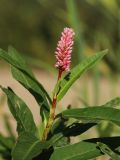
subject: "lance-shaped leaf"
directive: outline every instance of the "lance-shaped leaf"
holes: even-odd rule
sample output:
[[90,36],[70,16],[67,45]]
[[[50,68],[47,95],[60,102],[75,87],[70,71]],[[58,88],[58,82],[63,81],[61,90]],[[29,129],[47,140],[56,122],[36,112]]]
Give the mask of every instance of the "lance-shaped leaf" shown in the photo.
[[60,85],[60,90],[57,97],[58,101],[60,101],[64,95],[65,95],[68,90],[72,85],[83,73],[89,69],[98,61],[103,58],[103,57],[108,51],[109,50],[105,50],[84,60],[83,62],[79,64],[75,67],[61,80]]
[[[49,101],[51,100],[48,94],[41,83],[38,82],[33,73],[29,67],[24,59],[17,51],[17,50],[10,46],[8,49],[8,54],[12,56],[10,57],[13,57],[13,60],[17,60],[17,63],[19,60],[20,68],[19,67],[15,67],[15,68],[19,68],[21,70],[23,70],[23,74],[24,72],[24,71],[30,76],[32,77],[30,78],[34,78],[33,79],[38,85],[42,92],[45,94]],[[13,64],[12,66],[14,66]],[[22,68],[21,67],[22,64]]]
[[40,106],[42,106],[41,114],[44,120],[44,116],[45,118],[45,122],[47,118],[49,113],[49,105],[47,101],[48,99],[51,104],[51,100],[48,94],[42,85],[36,79],[32,72],[29,68],[24,59],[13,47],[9,47],[8,52],[8,53],[1,49],[0,50],[0,57],[6,61],[10,64],[11,64],[12,68],[12,73],[14,78],[21,83],[24,87],[30,91],[30,92],[35,98]]
[[[40,158],[38,158],[39,159],[41,158],[42,154],[41,156],[42,151],[46,149],[47,150],[56,142],[57,138],[58,137],[54,137],[54,138],[50,140],[45,142],[41,142],[40,139],[36,138],[34,135],[29,132],[22,132],[19,136],[16,143],[15,147],[13,149],[12,154],[13,160],[32,160],[33,158],[37,159],[37,155],[39,157],[40,154]],[[44,153],[46,154],[44,155],[47,155],[49,151]]]
[[[50,150],[51,148],[49,147],[52,147],[60,137],[60,135],[56,135],[48,141],[42,142],[32,134],[28,132],[24,132],[20,134],[18,138],[14,148],[13,149],[12,154],[13,160],[26,160],[41,159],[43,160],[45,157],[47,160],[47,156],[50,156],[51,154],[52,152]],[[45,152],[41,152],[44,150],[46,150]],[[50,155],[48,155],[49,153]]]
[[65,160],[86,160],[98,157],[98,156],[102,155],[99,149],[96,148],[96,144],[94,144],[87,142],[80,142],[75,144],[69,145],[65,145],[67,146],[61,147],[55,148],[55,149],[50,159],[51,160],[62,160],[60,159]]
[[12,66],[11,69],[13,77],[21,84],[34,96],[36,100],[39,105],[40,107],[41,105],[41,111],[42,119],[45,121],[47,121],[48,116],[49,112],[49,105],[44,93],[43,92],[41,89],[41,87],[39,83],[34,79],[28,75],[24,72],[23,72]]
[[24,58],[19,54],[18,53],[14,48],[10,46],[9,48],[9,52],[7,52],[2,49],[0,49],[0,58],[4,59],[4,60],[13,66],[14,66],[19,69],[25,72],[31,76],[33,77],[33,73],[32,72],[28,67],[25,61],[24,62]]
[[[8,54],[12,56],[15,60],[18,60],[18,56],[21,62],[22,60],[22,68],[24,65],[24,68],[22,70],[17,68],[12,65],[11,69],[13,77],[27,89],[34,97],[38,103],[41,107],[41,113],[42,119],[46,125],[48,117],[49,113],[49,105],[47,99],[48,99],[51,104],[51,100],[48,94],[44,88],[36,79],[32,72],[29,68],[25,61],[13,47],[9,47],[8,52]],[[27,71],[26,73],[26,69],[27,67]]]
[[12,154],[13,160],[31,160],[42,152],[43,149],[47,148],[47,143],[45,142],[40,142],[40,140],[35,137],[35,136],[28,132],[23,132],[23,134],[22,132],[18,138],[17,142],[12,152]]
[[79,108],[66,110],[62,112],[62,116],[65,118],[72,118],[84,120],[88,120],[96,122],[96,123],[102,120],[104,120],[111,121],[120,126],[120,110],[118,109],[113,108],[109,107],[89,107],[87,108]]
[[17,130],[19,134],[24,131],[33,132],[31,133],[36,134],[37,129],[35,123],[33,119],[33,116],[30,110],[27,106],[23,101],[23,100],[18,97],[10,88],[6,89],[7,88],[2,88],[2,89],[7,96],[8,101],[8,105],[11,112],[15,119],[16,119],[17,123]]
[[103,143],[107,145],[107,146],[113,150],[113,153],[118,146],[119,148],[120,142],[120,137],[106,137],[104,138],[96,138],[85,140],[75,144],[69,145],[67,145],[63,147],[59,147],[55,148],[55,149],[52,155],[51,156],[50,160],[67,160],[65,159],[70,160],[86,160],[90,159],[95,158],[98,156],[102,155],[106,152],[101,152],[98,148],[98,144],[97,142]]

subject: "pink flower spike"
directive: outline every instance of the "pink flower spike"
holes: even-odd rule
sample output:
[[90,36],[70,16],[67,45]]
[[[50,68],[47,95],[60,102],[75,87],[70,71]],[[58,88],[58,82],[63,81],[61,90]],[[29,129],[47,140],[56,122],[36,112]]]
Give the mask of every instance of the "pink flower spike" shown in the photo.
[[59,69],[59,73],[61,73],[61,75],[63,71],[69,72],[68,71],[70,70],[71,56],[73,46],[74,42],[73,39],[75,34],[72,28],[64,28],[64,30],[61,35],[60,41],[58,41],[58,42],[55,54],[56,58],[56,62],[55,67]]

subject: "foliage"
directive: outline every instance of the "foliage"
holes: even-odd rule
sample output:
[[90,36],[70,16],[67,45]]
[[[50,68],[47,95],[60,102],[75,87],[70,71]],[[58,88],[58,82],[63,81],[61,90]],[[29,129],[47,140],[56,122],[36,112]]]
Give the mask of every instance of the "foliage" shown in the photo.
[[[15,93],[10,87],[6,88],[1,86],[2,91],[6,94],[10,111],[17,123],[17,131],[18,135],[16,139],[13,139],[13,137],[6,137],[0,134],[0,156],[5,160],[36,160],[40,159],[45,160],[74,160],[85,160],[95,158],[102,155],[107,154],[114,160],[120,159],[119,151],[117,150],[120,146],[120,137],[110,137],[102,138],[102,137],[95,139],[94,138],[81,141],[79,141],[79,138],[77,143],[71,144],[70,137],[75,137],[80,135],[87,131],[92,127],[97,125],[105,120],[116,125],[120,126],[120,110],[115,108],[120,104],[120,98],[118,97],[104,104],[106,105],[81,108],[68,109],[56,115],[48,133],[46,139],[39,137],[38,131],[39,129],[34,122],[34,118],[30,110],[23,100],[15,94]],[[49,95],[42,85],[37,80],[29,68],[24,60],[14,48],[10,47],[8,51],[0,50],[0,57],[10,64],[13,77],[31,93],[36,100],[40,108],[40,116],[42,116],[42,121],[40,125],[43,126],[43,130],[46,131],[46,126],[49,120],[51,109],[51,105],[52,101]],[[105,50],[96,54],[85,60],[80,64],[75,67],[61,79],[55,88],[54,93],[55,91],[58,97],[57,102],[61,100],[69,89],[78,78],[86,71],[90,68],[106,54],[108,50]],[[71,122],[71,118],[75,120]]]

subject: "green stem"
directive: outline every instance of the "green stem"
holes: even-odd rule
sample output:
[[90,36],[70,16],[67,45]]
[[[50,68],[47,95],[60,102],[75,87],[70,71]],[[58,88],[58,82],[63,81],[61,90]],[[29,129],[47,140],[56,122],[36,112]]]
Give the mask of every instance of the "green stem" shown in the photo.
[[57,98],[58,86],[60,83],[59,84],[62,74],[62,70],[59,70],[58,75],[58,79],[53,93],[53,97],[52,106],[50,108],[50,112],[48,121],[45,129],[44,132],[42,140],[45,141],[47,138],[49,133],[54,121],[55,117],[55,111],[57,103]]
[[46,126],[43,136],[43,140],[44,142],[47,138],[51,128],[54,121],[55,116],[55,112],[56,106],[57,98],[53,98],[53,101],[52,105],[50,109],[50,113],[47,125]]

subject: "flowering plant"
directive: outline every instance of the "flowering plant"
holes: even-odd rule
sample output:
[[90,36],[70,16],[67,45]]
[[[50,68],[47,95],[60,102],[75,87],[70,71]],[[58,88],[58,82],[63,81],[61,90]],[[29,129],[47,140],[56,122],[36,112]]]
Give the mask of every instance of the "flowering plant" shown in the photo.
[[38,133],[40,132],[34,121],[33,116],[29,108],[23,100],[15,94],[15,93],[9,86],[8,88],[0,87],[7,97],[8,102],[8,106],[13,116],[17,123],[17,129],[18,137],[6,137],[0,134],[0,155],[6,160],[86,160],[93,159],[99,156],[106,154],[110,156],[114,160],[120,160],[119,150],[120,146],[120,137],[103,137],[87,139],[81,141],[77,137],[77,143],[72,143],[70,138],[78,136],[89,130],[90,128],[99,124],[104,120],[108,121],[120,127],[120,110],[115,108],[117,106],[120,104],[120,98],[114,99],[101,106],[92,107],[78,108],[67,109],[60,113],[56,115],[55,111],[58,103],[65,95],[69,89],[80,76],[104,56],[107,52],[107,50],[102,51],[86,59],[81,63],[71,69],[70,68],[72,48],[74,43],[74,38],[75,34],[72,28],[65,28],[58,43],[57,48],[55,54],[56,58],[56,62],[55,66],[58,70],[58,76],[56,85],[54,89],[52,99],[49,95],[41,83],[37,80],[32,72],[29,68],[24,60],[20,55],[13,47],[9,47],[8,52],[1,49],[0,52],[0,57],[11,65],[11,70],[13,77],[31,93],[40,107],[40,115],[42,120],[41,124],[40,124],[42,128],[41,133],[41,137]]

